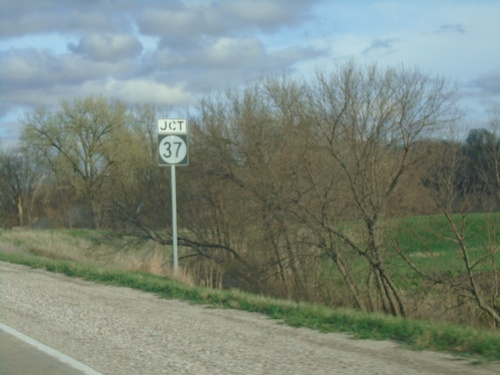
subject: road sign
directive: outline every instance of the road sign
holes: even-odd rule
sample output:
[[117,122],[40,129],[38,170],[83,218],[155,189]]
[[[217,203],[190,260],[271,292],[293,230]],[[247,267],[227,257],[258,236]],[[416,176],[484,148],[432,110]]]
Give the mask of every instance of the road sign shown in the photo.
[[174,271],[174,276],[177,277],[178,264],[177,243],[177,219],[176,196],[176,176],[175,169],[176,165],[185,166],[189,164],[187,125],[187,120],[182,118],[169,118],[165,119],[158,119],[157,125],[158,139],[158,158],[160,166],[171,166],[171,188],[172,210],[172,240]]
[[169,118],[165,119],[158,119],[158,134],[187,134],[187,120],[183,118]]
[[177,165],[182,166],[186,166],[189,164],[187,135],[183,134],[176,135],[162,134],[158,134],[158,152],[159,160],[158,162],[160,166]]

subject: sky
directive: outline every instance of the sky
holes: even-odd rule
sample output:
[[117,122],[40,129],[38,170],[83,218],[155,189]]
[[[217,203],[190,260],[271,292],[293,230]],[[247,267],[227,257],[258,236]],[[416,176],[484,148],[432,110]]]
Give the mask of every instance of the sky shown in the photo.
[[423,73],[448,78],[459,85],[459,103],[471,128],[483,125],[493,110],[500,108],[500,0],[179,0],[0,0],[0,147],[15,146],[21,132],[23,115],[41,106],[53,111],[58,109],[61,100],[97,95],[124,100],[130,104],[151,103],[172,108],[172,113],[182,114],[195,105],[206,91],[244,84],[262,76],[287,74],[302,79],[318,69],[327,72],[343,61],[351,59],[361,64],[376,63],[380,66],[395,66],[418,67]]

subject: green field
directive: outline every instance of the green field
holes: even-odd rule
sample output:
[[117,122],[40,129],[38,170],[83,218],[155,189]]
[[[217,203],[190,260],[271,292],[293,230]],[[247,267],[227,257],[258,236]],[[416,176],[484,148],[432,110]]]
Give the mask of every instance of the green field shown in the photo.
[[[450,229],[450,224],[443,216],[430,216],[426,217],[413,217],[400,220],[397,224],[397,242],[412,262],[426,272],[435,275],[460,276],[465,272],[465,268],[460,247],[453,233]],[[457,227],[463,227],[463,234],[471,263],[477,263],[474,272],[492,272],[495,264],[500,264],[500,213],[487,213],[483,214],[471,214],[467,216],[465,221],[462,225],[462,217],[454,215],[454,222]],[[392,255],[391,262],[394,268],[400,285],[412,285],[415,281],[416,275],[400,257]],[[483,260],[491,253],[496,262],[491,259]]]

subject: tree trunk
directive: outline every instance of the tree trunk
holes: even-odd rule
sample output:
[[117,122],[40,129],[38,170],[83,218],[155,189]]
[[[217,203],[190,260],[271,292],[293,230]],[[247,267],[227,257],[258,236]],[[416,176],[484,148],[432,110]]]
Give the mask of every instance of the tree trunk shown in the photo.
[[22,200],[21,195],[19,192],[16,197],[16,201],[18,214],[18,224],[19,226],[23,226],[24,224],[24,217]]

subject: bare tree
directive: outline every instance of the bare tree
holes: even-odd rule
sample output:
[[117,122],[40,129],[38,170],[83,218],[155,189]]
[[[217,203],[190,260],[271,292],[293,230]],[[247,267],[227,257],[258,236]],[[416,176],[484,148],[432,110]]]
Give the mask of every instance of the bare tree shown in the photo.
[[[347,220],[358,219],[362,225],[355,231],[348,225],[342,212],[328,212],[324,207],[319,214],[303,204],[304,211],[318,224],[323,244],[327,243],[334,260],[343,268],[344,261],[339,259],[340,253],[333,248],[339,242],[367,261],[370,271],[368,288],[370,305],[374,308],[376,299],[380,302],[384,311],[396,315],[405,315],[404,301],[387,265],[387,228],[384,224],[392,197],[403,187],[404,176],[417,160],[416,144],[441,126],[453,120],[456,114],[453,105],[453,90],[444,79],[430,77],[414,69],[380,69],[375,65],[360,67],[350,61],[331,75],[318,73],[315,84],[308,93],[310,111],[315,130],[316,144],[322,151],[322,162],[330,166],[342,180],[342,194],[338,199],[346,199],[351,207],[345,209],[351,213]],[[318,199],[336,200],[333,181],[323,185],[317,176],[312,182],[310,189],[301,189],[308,194],[316,194]],[[376,296],[372,296],[370,285],[374,281]],[[353,293],[358,293],[352,284]]]
[[[351,62],[340,67],[330,75],[319,72],[313,82],[297,82],[284,77],[273,77],[253,83],[242,90],[230,90],[204,99],[199,122],[202,135],[212,142],[213,159],[219,161],[219,175],[236,186],[247,205],[244,215],[249,219],[245,228],[252,228],[253,247],[258,249],[263,280],[274,272],[282,284],[288,286],[288,295],[305,295],[308,285],[317,285],[321,257],[327,256],[335,263],[356,305],[365,310],[381,308],[394,315],[405,315],[404,302],[388,266],[389,249],[387,220],[391,212],[394,197],[403,195],[406,188],[411,188],[410,170],[418,160],[417,144],[439,127],[454,119],[453,88],[443,79],[426,76],[415,69],[381,69],[376,66],[361,67]],[[362,259],[370,271],[365,277],[367,284],[360,285],[359,264]]]
[[[500,295],[500,273],[498,269],[497,261],[499,250],[498,245],[498,216],[492,215],[486,222],[486,228],[480,229],[487,233],[487,241],[475,247],[470,244],[473,236],[478,234],[472,229],[474,222],[471,210],[477,206],[477,201],[481,199],[482,191],[472,189],[465,191],[461,188],[467,178],[465,171],[467,166],[461,143],[453,139],[447,142],[441,141],[439,145],[428,152],[426,163],[429,171],[425,183],[429,193],[429,197],[440,215],[435,217],[437,221],[443,218],[446,225],[445,230],[439,229],[438,224],[428,229],[429,234],[441,241],[452,244],[455,250],[456,258],[459,262],[455,270],[440,269],[434,270],[426,270],[419,266],[412,256],[412,252],[393,239],[391,243],[396,252],[403,258],[410,267],[438,293],[438,298],[445,300],[452,296],[458,301],[456,305],[475,306],[488,315],[493,326],[498,327],[500,323],[500,306],[498,302]],[[432,245],[423,244],[429,257],[435,256]],[[444,303],[440,303],[441,308],[445,308]]]
[[[43,169],[36,165],[27,155],[19,150],[10,150],[8,154],[3,152],[0,153],[0,202],[4,215],[9,213],[13,214],[15,211],[16,221],[16,225],[20,226],[27,225],[31,225],[36,218],[33,217],[34,205],[38,197],[43,175],[42,173]],[[8,222],[8,217],[4,219]]]

